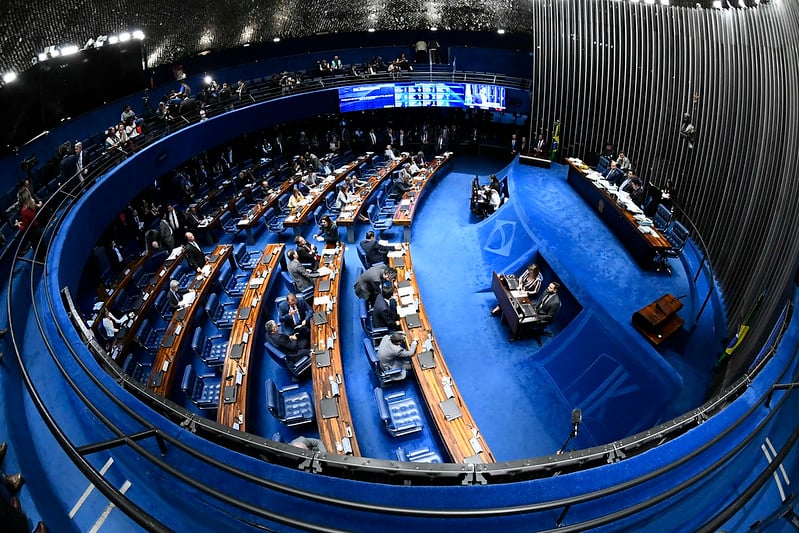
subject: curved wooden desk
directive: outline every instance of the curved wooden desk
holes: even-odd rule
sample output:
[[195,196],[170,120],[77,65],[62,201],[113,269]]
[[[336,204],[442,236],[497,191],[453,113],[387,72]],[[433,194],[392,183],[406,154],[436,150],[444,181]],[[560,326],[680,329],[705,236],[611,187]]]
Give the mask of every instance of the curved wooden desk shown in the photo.
[[[333,272],[329,275],[322,275],[317,279],[314,294],[314,321],[311,325],[312,373],[315,409],[320,438],[329,452],[361,456],[348,403],[340,346],[336,331],[338,326],[338,297],[340,280],[344,265],[343,251],[341,247],[326,247],[322,252],[321,263]],[[326,323],[317,326],[315,319],[318,313],[325,317]],[[329,282],[329,290],[325,291],[320,290],[321,286]]]
[[389,161],[382,167],[361,186],[352,193],[357,196],[357,200],[348,205],[339,215],[336,220],[337,227],[347,227],[347,241],[351,244],[355,242],[354,225],[358,217],[379,185],[399,166],[408,158],[404,156],[402,159]]
[[155,393],[167,397],[171,391],[173,385],[175,368],[179,367],[178,359],[185,341],[192,336],[191,324],[198,309],[202,307],[209,287],[216,278],[224,261],[231,259],[232,245],[218,245],[210,256],[209,261],[206,265],[209,269],[207,275],[198,275],[189,287],[197,293],[194,301],[185,308],[175,312],[165,332],[164,337],[154,360],[150,376],[147,383],[149,388]]
[[[415,314],[419,317],[420,326],[412,328],[408,326],[408,318],[413,315],[401,317],[401,324],[409,345],[414,340],[418,340],[419,344],[415,355],[411,359],[414,373],[428,407],[441,437],[453,462],[460,463],[495,462],[495,458],[484,440],[461,395],[434,336],[423,306],[414,273],[408,244],[404,243],[404,257],[398,258],[394,252],[389,255],[389,263],[398,270],[398,311],[401,306],[399,291],[412,291],[411,296],[406,296],[409,302],[405,308],[415,309],[418,301],[418,310]],[[427,366],[427,362],[432,362],[434,366]]]
[[299,231],[299,228],[305,224],[308,218],[324,199],[329,192],[335,190],[336,185],[346,177],[350,172],[367,159],[367,156],[360,156],[359,158],[337,169],[323,180],[322,183],[313,188],[302,203],[302,207],[287,217],[283,223],[285,227],[290,227],[294,228],[295,234]]
[[276,207],[280,198],[293,187],[293,177],[284,181],[279,187],[268,192],[266,198],[256,203],[245,216],[241,217],[237,223],[237,228],[245,230],[247,237],[247,244],[254,245],[253,229],[267,210],[273,207]]
[[435,174],[444,164],[450,160],[452,156],[452,152],[445,152],[442,156],[437,156],[429,163],[427,167],[419,172],[412,180],[412,189],[404,194],[395,211],[393,223],[395,225],[404,227],[403,234],[403,240],[408,243],[411,239],[411,227],[416,208],[423,193],[427,190],[427,186]]
[[136,272],[145,265],[152,255],[152,249],[133,261],[124,268],[118,275],[114,283],[112,292],[106,295],[105,299],[100,301],[101,305],[95,309],[89,319],[91,328],[96,335],[102,327],[102,320],[105,310],[114,304],[119,295],[125,290]]
[[[268,244],[264,250],[262,255],[252,273],[239,305],[239,310],[230,334],[227,352],[222,372],[222,384],[217,413],[217,422],[241,431],[246,431],[246,413],[249,377],[248,369],[257,336],[257,327],[261,323],[260,316],[263,307],[263,299],[284,249],[285,244]],[[246,308],[246,318],[241,318]]]

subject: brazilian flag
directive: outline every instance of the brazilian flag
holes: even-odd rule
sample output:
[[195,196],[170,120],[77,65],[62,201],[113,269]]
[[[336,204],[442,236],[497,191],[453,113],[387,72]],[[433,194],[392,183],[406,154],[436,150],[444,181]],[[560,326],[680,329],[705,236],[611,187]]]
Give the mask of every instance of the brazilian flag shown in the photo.
[[748,315],[743,323],[739,327],[737,332],[730,341],[724,351],[716,362],[715,367],[719,367],[726,359],[730,358],[741,344],[746,336],[760,308],[765,295],[765,289],[759,296],[753,305]]
[[559,148],[559,140],[561,123],[559,120],[555,122],[554,131],[552,141],[551,159],[553,162],[556,158]]

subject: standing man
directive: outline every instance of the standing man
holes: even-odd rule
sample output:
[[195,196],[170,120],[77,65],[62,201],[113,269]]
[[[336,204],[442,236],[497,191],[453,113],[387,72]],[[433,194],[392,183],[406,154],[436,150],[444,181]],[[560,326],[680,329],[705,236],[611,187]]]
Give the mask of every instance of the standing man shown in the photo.
[[313,286],[315,274],[306,269],[299,260],[296,250],[290,250],[286,253],[289,260],[287,269],[298,291],[303,291]]
[[312,309],[306,302],[302,296],[298,296],[293,293],[289,293],[284,301],[280,303],[278,308],[279,314],[279,319],[285,331],[292,331],[299,338],[305,338],[310,339],[310,321],[313,313]]
[[374,231],[368,230],[365,236],[365,240],[361,241],[360,245],[365,253],[366,260],[369,265],[374,265],[380,263],[387,264],[387,260],[388,254],[391,249],[381,244],[376,240]]
[[189,266],[196,271],[199,272],[205,264],[207,257],[195,240],[194,236],[191,232],[187,232],[185,236],[187,243],[184,248],[184,250]]
[[382,291],[383,284],[391,285],[397,278],[397,270],[384,264],[378,264],[366,270],[357,280],[354,287],[355,293],[358,298],[366,299],[369,304],[373,305],[376,298]]

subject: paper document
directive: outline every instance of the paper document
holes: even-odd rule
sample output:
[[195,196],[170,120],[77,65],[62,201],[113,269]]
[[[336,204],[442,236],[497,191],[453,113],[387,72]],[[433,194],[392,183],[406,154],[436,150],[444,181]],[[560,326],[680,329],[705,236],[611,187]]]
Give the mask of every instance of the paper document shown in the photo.
[[328,296],[323,296],[319,297],[315,297],[313,301],[314,306],[317,307],[322,306],[326,306],[331,303],[331,298]]
[[415,306],[411,305],[410,306],[402,307],[398,307],[397,310],[399,317],[403,318],[407,316],[416,312]]
[[413,306],[415,303],[412,293],[411,295],[400,296],[400,304],[403,306]]
[[324,266],[322,266],[317,269],[317,273],[321,276],[329,276],[332,272],[333,271],[329,268]]
[[403,256],[403,255],[402,251],[390,251],[392,252],[388,252],[387,257],[392,258],[398,258]]
[[397,291],[399,296],[402,297],[409,296],[413,296],[414,292],[413,287],[409,285],[410,286],[407,286],[399,287],[398,291]]
[[179,307],[183,308],[191,305],[195,301],[196,297],[196,292],[190,291],[183,295],[179,304]]

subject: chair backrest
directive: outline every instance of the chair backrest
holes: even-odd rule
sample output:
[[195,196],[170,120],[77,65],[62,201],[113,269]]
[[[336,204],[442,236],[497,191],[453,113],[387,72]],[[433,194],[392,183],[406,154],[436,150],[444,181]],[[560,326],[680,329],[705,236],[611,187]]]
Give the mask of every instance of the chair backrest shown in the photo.
[[672,221],[670,229],[666,236],[675,251],[682,251],[689,237],[689,231],[678,221]]
[[203,330],[201,326],[197,326],[195,329],[191,344],[192,349],[196,355],[201,356],[202,354],[205,341],[205,336]]
[[286,364],[286,355],[278,348],[268,341],[264,342],[264,348],[273,360],[283,366]]
[[359,258],[364,268],[369,268],[370,266],[366,257],[366,253],[365,252],[360,244],[361,243],[356,243],[356,250]]
[[229,262],[225,261],[221,267],[216,281],[219,286],[223,288],[227,286],[234,274],[233,268]]
[[379,359],[378,357],[372,341],[370,338],[363,338],[364,352],[370,364],[375,371],[380,371]]
[[145,318],[140,325],[136,333],[135,339],[139,344],[143,345],[146,341],[149,335],[152,328],[151,327],[149,319]]
[[206,315],[212,320],[216,320],[216,316],[219,306],[218,297],[216,293],[209,294],[209,296],[205,306]]
[[135,367],[134,353],[129,353],[124,360],[122,367],[123,372],[127,374],[131,375]]
[[371,223],[373,223],[377,221],[376,209],[377,209],[376,205],[371,203],[367,209],[367,216],[369,219]]
[[658,206],[654,217],[653,218],[653,224],[655,228],[659,230],[663,230],[667,227],[671,220],[672,216],[672,211],[665,205],[661,203]]
[[181,383],[181,388],[191,400],[193,396],[195,387],[197,379],[196,373],[192,365],[190,364],[185,368],[183,377]]
[[236,201],[235,206],[236,212],[242,215],[246,214],[247,209],[247,205],[246,200],[243,196]]
[[236,263],[240,266],[248,261],[250,255],[244,243],[239,243],[234,246],[234,259]]
[[232,222],[232,215],[230,211],[225,211],[220,217],[219,221],[222,226],[226,226]]
[[266,379],[265,383],[266,393],[266,401],[268,409],[274,416],[281,418],[280,414],[279,405],[279,397],[277,388],[274,382],[270,379]]

